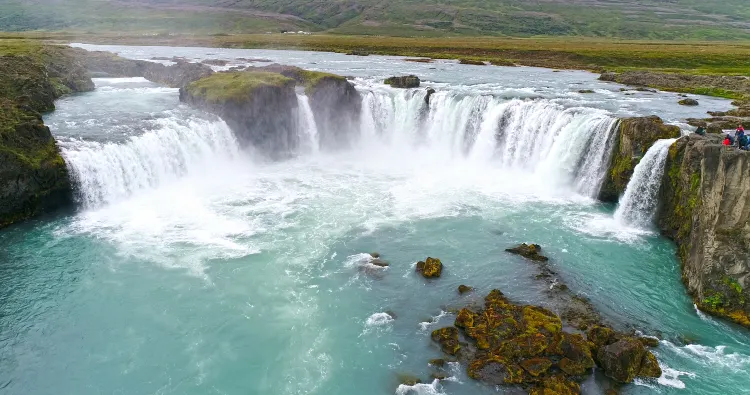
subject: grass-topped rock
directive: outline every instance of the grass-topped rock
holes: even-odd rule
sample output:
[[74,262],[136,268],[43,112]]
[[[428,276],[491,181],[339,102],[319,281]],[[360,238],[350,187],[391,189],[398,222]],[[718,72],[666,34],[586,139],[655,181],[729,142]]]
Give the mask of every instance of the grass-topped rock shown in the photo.
[[615,136],[615,143],[609,168],[600,193],[600,200],[615,203],[624,192],[636,166],[647,151],[658,139],[678,138],[681,133],[679,127],[665,124],[659,117],[652,116],[650,117],[627,118],[619,120]]
[[193,82],[180,90],[180,100],[218,115],[231,127],[240,141],[245,145],[250,145],[275,158],[289,157],[296,149],[298,144],[297,127],[294,115],[297,107],[297,100],[295,92],[295,80],[277,73],[265,72],[243,72],[217,73]]
[[42,45],[38,43],[13,40],[0,41],[0,131],[0,228],[44,212],[69,205],[72,200],[71,186],[65,162],[49,129],[44,125],[41,114],[55,109],[54,100],[65,94],[92,90],[94,85],[85,70],[68,47]]
[[531,260],[539,262],[547,262],[549,258],[541,254],[541,247],[537,244],[530,244],[522,243],[521,245],[511,248],[506,249],[505,251],[514,254],[519,255]]

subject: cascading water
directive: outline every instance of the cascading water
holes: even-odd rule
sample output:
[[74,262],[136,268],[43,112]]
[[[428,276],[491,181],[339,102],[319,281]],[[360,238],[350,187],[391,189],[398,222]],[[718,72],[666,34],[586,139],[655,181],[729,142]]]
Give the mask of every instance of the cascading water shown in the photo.
[[140,190],[156,187],[166,182],[175,180],[189,172],[204,168],[219,158],[232,158],[238,156],[239,148],[234,136],[228,126],[222,121],[212,121],[194,118],[182,119],[172,117],[154,120],[154,128],[123,143],[103,143],[90,141],[74,140],[62,142],[62,153],[71,171],[77,186],[79,199],[85,208],[93,208],[125,198]]
[[664,170],[664,166],[669,148],[677,139],[666,139],[655,142],[638,164],[615,213],[615,219],[623,224],[640,228],[647,228],[651,226],[658,203],[658,195]]
[[314,115],[309,103],[309,98],[303,93],[297,93],[298,107],[298,113],[300,132],[300,140],[305,148],[311,152],[316,152],[319,150],[318,131]]
[[448,158],[458,157],[476,161],[496,164],[506,168],[527,170],[547,182],[562,186],[569,186],[585,196],[594,197],[598,194],[610,157],[615,136],[616,120],[604,111],[587,108],[567,108],[548,100],[533,100],[505,99],[487,95],[468,95],[451,92],[439,92],[432,95],[427,106],[426,90],[395,91],[374,89],[365,91],[361,118],[363,139],[374,139],[396,146],[411,146],[436,151]]

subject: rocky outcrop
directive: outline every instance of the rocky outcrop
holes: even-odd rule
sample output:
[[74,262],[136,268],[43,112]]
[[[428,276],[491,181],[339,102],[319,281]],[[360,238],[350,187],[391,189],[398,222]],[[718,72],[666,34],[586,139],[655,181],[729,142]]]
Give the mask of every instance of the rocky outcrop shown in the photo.
[[275,64],[252,69],[278,73],[293,79],[303,86],[317,125],[320,146],[324,149],[337,149],[349,147],[355,135],[350,132],[359,128],[362,99],[353,84],[344,77],[328,73],[305,70],[298,67]]
[[83,59],[88,70],[95,75],[100,76],[123,77],[142,77],[159,84],[175,88],[183,88],[192,82],[213,74],[211,67],[205,64],[192,63],[178,59],[175,64],[168,66],[159,63],[122,58],[110,52],[78,50],[79,56]]
[[92,90],[94,86],[85,69],[77,60],[69,48],[54,46],[39,46],[35,44],[19,43],[13,55],[0,56],[0,141],[0,228],[49,211],[67,206],[72,203],[72,189],[65,163],[50,131],[43,123],[41,113],[54,110],[54,100],[65,94]]
[[678,247],[678,254],[682,261],[682,277],[688,291],[700,309],[713,315],[725,317],[750,328],[750,177],[750,152],[722,146],[718,135],[700,136],[693,134],[677,141],[670,149],[666,164],[660,199],[661,205],[659,223],[662,233],[675,241]]
[[298,139],[296,118],[297,102],[295,91],[295,80],[276,73],[264,72],[231,72],[227,73],[217,73],[189,84],[180,90],[180,101],[213,113],[224,119],[244,146],[251,146],[274,159],[284,159],[294,154],[299,143]]
[[650,117],[632,118],[621,119],[617,127],[616,139],[610,164],[599,197],[601,201],[616,202],[624,192],[636,166],[649,148],[659,139],[675,138],[680,136],[680,130],[678,126],[665,125],[661,119],[655,116]]
[[395,88],[415,88],[420,86],[421,82],[418,76],[412,75],[406,76],[396,76],[390,77],[384,80],[385,84]]
[[564,330],[562,320],[553,312],[538,306],[518,305],[510,302],[500,290],[493,290],[485,297],[483,306],[463,308],[459,311],[452,327],[441,328],[432,332],[431,337],[440,347],[443,352],[454,357],[467,366],[467,373],[471,378],[493,385],[520,385],[533,393],[543,394],[547,393],[576,394],[580,393],[579,381],[597,365],[610,377],[619,382],[630,382],[636,377],[658,377],[661,372],[655,357],[637,338],[631,337],[604,327],[597,326],[591,329],[587,337]]
[[544,262],[548,261],[548,257],[541,255],[541,247],[537,244],[528,244],[524,243],[516,247],[506,249],[505,251],[513,254],[520,255],[528,259],[535,261]]

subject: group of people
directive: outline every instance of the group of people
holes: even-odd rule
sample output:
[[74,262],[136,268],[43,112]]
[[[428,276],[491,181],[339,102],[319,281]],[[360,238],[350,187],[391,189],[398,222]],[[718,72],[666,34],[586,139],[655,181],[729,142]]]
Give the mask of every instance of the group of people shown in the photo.
[[743,125],[739,125],[735,132],[734,137],[729,134],[726,135],[722,145],[729,146],[735,146],[742,150],[750,150],[750,139],[745,133]]

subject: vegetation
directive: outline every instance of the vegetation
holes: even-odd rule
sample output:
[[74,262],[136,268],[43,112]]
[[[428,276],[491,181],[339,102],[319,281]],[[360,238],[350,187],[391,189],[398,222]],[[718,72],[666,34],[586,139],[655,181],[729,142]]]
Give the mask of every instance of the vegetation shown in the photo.
[[613,37],[635,39],[750,39],[750,30],[745,22],[750,16],[750,5],[744,0],[670,0],[668,7],[663,0],[642,0],[635,2],[588,0],[584,6],[578,1],[469,0],[335,0],[314,2],[299,0],[238,0],[230,2],[217,2],[206,0],[123,0],[115,2],[92,0],[6,0],[0,7],[0,30],[13,31],[31,30],[128,31],[159,33],[185,32],[211,34],[293,31],[301,30],[342,34],[434,37],[471,35],[478,36],[572,36]]
[[217,73],[189,84],[186,89],[191,96],[199,98],[209,103],[220,103],[228,101],[234,101],[239,102],[247,99],[252,93],[256,89],[266,86],[271,86],[282,87],[289,84],[293,84],[294,80],[277,73],[265,72],[234,72],[230,73]]

